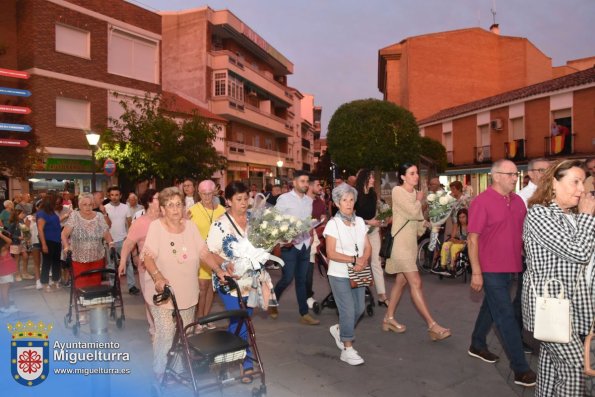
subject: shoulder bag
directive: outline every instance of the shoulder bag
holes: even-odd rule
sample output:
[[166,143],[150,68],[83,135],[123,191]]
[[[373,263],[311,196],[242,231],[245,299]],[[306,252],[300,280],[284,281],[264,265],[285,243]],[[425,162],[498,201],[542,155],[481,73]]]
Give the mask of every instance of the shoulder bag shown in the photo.
[[[595,318],[592,323],[590,334],[586,337],[584,345],[585,347],[584,356],[584,370],[585,374],[591,377],[595,377]],[[591,379],[591,391],[595,393],[595,389],[593,386],[595,379]]]
[[[533,334],[535,339],[546,342],[563,343],[569,343],[571,339],[572,327],[571,328],[570,300],[565,298],[564,293],[564,285],[560,280],[553,278],[548,279],[544,286],[544,297],[537,296],[531,273],[529,273],[532,289],[536,298],[534,324],[534,329]],[[560,292],[557,297],[550,296],[549,291],[549,283],[558,283],[560,286]]]
[[392,250],[393,243],[394,241],[394,237],[408,224],[409,220],[407,220],[403,226],[393,235],[391,234],[390,229],[384,236],[381,245],[379,253],[379,256],[386,259],[390,258]]
[[[348,274],[351,288],[356,288],[369,286],[373,286],[373,281],[371,269],[371,266],[367,266],[358,272],[353,270],[355,263],[348,263],[347,266]],[[342,249],[344,247],[340,237],[339,226],[335,218],[334,220],[337,227],[337,232]],[[359,256],[359,249],[355,238],[353,242],[355,247],[356,256]]]

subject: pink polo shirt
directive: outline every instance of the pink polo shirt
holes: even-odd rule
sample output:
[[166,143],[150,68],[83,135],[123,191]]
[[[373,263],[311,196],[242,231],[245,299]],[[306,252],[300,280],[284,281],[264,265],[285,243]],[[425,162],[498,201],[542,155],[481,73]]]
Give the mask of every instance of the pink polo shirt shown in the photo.
[[476,197],[471,203],[469,210],[469,216],[468,233],[479,233],[479,258],[482,272],[505,273],[522,271],[522,236],[523,224],[526,213],[526,208],[522,199],[515,192],[505,196],[497,192],[491,187]]

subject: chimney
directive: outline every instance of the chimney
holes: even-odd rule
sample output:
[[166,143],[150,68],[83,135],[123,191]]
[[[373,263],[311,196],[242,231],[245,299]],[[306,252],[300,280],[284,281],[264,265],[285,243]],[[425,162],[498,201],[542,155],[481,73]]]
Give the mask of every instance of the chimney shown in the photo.
[[495,23],[490,26],[490,31],[495,34],[498,35],[500,34],[499,24]]

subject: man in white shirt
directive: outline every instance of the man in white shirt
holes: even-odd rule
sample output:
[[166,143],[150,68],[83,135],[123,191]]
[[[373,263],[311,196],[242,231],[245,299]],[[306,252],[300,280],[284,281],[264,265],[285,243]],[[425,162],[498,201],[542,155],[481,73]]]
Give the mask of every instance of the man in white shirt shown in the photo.
[[[113,239],[115,251],[120,255],[123,243],[127,235],[127,230],[129,214],[129,210],[128,206],[120,202],[121,196],[120,189],[116,186],[112,186],[108,190],[109,203],[105,205],[105,210],[111,222],[110,233]],[[128,289],[131,295],[138,295],[140,291],[135,284],[135,280],[134,269],[130,260],[128,261],[126,273]],[[108,261],[110,268],[114,268],[114,264]]]
[[[300,316],[300,323],[308,325],[316,325],[321,322],[315,319],[308,313],[306,280],[308,269],[310,265],[310,252],[311,238],[309,233],[305,232],[297,237],[289,244],[281,248],[281,256],[285,264],[282,268],[282,278],[279,280],[274,289],[279,301],[283,292],[295,278],[295,287]],[[284,214],[292,215],[300,219],[305,220],[310,218],[312,214],[312,206],[313,200],[306,194],[309,187],[309,175],[304,171],[299,170],[294,173],[293,186],[293,190],[280,196],[277,201],[275,208]],[[269,311],[272,318],[276,318],[277,314],[276,307]]]
[[138,203],[138,198],[136,194],[132,192],[130,192],[128,198],[127,202],[128,212],[128,216],[127,223],[129,228],[133,219],[135,219],[135,214],[142,211],[144,212],[144,207]]
[[549,166],[549,161],[543,158],[538,158],[530,161],[528,165],[528,173],[530,180],[526,187],[520,190],[518,194],[523,200],[526,207],[528,207],[528,201],[536,190],[540,180],[545,172]]

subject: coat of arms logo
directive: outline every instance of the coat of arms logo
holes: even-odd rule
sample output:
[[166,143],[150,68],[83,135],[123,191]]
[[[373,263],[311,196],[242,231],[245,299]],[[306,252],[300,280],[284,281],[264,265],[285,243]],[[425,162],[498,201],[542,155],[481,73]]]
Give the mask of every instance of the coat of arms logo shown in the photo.
[[20,384],[26,386],[36,386],[45,380],[49,373],[49,334],[53,328],[53,324],[46,324],[42,321],[35,323],[31,321],[24,323],[19,321],[15,324],[7,324],[8,331],[12,334],[11,341],[11,371],[13,379]]

